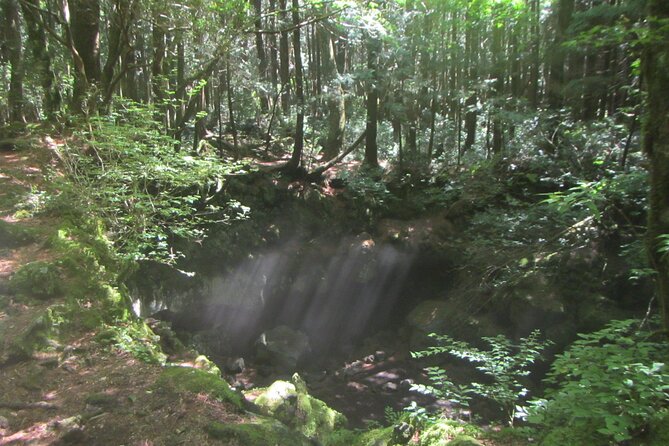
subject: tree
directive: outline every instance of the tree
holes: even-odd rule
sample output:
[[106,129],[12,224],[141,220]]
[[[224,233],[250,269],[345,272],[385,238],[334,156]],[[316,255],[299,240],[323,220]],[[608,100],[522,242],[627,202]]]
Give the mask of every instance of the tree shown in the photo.
[[653,267],[657,270],[656,281],[656,294],[664,329],[669,331],[669,258],[666,254],[666,237],[669,233],[669,23],[669,3],[664,0],[648,0],[648,14],[650,25],[650,32],[643,59],[643,70],[647,94],[647,106],[643,132],[644,140],[644,149],[650,161],[650,192],[647,237],[648,249]]
[[379,97],[378,86],[378,54],[381,47],[380,40],[370,35],[367,41],[367,68],[369,72],[369,79],[367,85],[366,110],[366,124],[365,157],[364,162],[368,167],[378,167],[377,125],[378,127],[378,101]]
[[291,158],[286,166],[286,171],[296,171],[301,166],[304,142],[304,87],[302,57],[301,51],[300,28],[299,0],[292,0],[293,40],[293,45],[295,65],[295,79],[296,101],[297,115],[295,127],[294,142],[294,146]]
[[2,0],[1,9],[4,17],[3,24],[5,37],[4,39],[5,52],[11,68],[11,74],[8,98],[8,103],[10,114],[10,120],[17,122],[22,122],[25,120],[23,112],[23,104],[24,100],[23,89],[23,83],[24,73],[21,28],[18,5],[16,0]]

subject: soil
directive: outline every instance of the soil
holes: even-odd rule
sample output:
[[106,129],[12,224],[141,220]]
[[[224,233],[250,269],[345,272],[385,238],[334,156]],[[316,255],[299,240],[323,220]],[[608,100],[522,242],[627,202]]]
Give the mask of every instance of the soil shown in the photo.
[[[49,259],[52,255],[43,241],[38,238],[20,247],[0,246],[0,445],[160,445],[222,444],[208,437],[205,427],[213,421],[236,424],[248,422],[255,415],[242,413],[236,407],[214,400],[203,394],[176,393],[155,387],[155,383],[161,372],[161,366],[140,362],[125,352],[97,343],[95,331],[74,333],[66,344],[55,346],[53,353],[36,354],[29,358],[8,358],[2,354],[20,332],[49,306],[61,303],[59,299],[31,302],[17,302],[8,290],[7,281],[20,266],[32,261]],[[0,218],[9,224],[35,228],[48,226],[51,222],[25,214],[18,218],[17,208],[31,198],[31,191],[38,190],[44,179],[42,168],[52,158],[48,150],[57,147],[58,141],[41,141],[42,151],[0,151]]]

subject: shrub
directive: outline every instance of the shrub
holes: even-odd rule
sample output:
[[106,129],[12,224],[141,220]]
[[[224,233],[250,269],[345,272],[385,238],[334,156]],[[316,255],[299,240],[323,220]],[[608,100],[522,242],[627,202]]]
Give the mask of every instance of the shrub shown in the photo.
[[580,334],[579,339],[553,362],[546,383],[552,386],[546,393],[546,399],[532,400],[528,420],[541,427],[541,444],[546,446],[570,444],[584,444],[601,445],[624,442],[643,433],[669,403],[669,371],[664,361],[669,354],[669,344],[653,341],[651,332],[638,329],[639,320],[612,321],[603,329],[591,334]]

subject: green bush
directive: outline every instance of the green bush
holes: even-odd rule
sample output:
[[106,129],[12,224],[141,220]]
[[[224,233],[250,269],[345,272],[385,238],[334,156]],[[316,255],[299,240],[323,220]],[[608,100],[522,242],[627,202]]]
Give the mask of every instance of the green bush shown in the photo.
[[50,298],[62,293],[62,273],[59,267],[53,263],[42,261],[36,261],[24,265],[10,278],[10,286],[13,292],[30,296],[41,298]]
[[446,353],[474,364],[476,369],[482,372],[489,378],[488,382],[482,383],[474,382],[461,385],[457,385],[450,381],[445,370],[435,366],[426,368],[432,386],[418,385],[414,386],[415,390],[449,400],[462,406],[467,406],[471,395],[476,395],[497,403],[506,414],[509,424],[513,423],[518,405],[527,397],[528,391],[521,380],[530,374],[530,366],[541,357],[541,353],[551,342],[540,340],[540,332],[536,329],[526,338],[520,338],[518,346],[502,335],[482,338],[490,346],[490,350],[481,350],[461,341],[456,341],[446,335],[430,334],[439,344],[422,351],[412,352],[412,357],[419,358],[438,355]]
[[530,422],[540,427],[541,444],[546,446],[574,444],[607,445],[627,441],[646,431],[653,421],[669,403],[669,370],[665,363],[669,353],[669,345],[665,342],[653,341],[651,331],[638,329],[639,321],[635,320],[613,321],[602,330],[589,334],[579,334],[580,338],[565,352],[557,357],[546,380],[551,387],[546,393],[546,398],[532,401],[528,418]]

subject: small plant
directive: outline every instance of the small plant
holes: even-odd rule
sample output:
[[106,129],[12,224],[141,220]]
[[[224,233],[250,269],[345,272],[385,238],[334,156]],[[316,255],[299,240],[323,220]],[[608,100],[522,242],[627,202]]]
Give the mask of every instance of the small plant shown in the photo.
[[416,390],[446,398],[466,408],[471,395],[476,395],[497,403],[505,412],[508,422],[512,426],[519,404],[528,396],[528,390],[520,380],[530,374],[529,367],[540,357],[543,350],[550,345],[550,341],[541,340],[539,331],[535,330],[526,338],[521,338],[518,345],[514,345],[512,341],[502,335],[482,338],[491,347],[487,351],[478,349],[465,342],[457,341],[446,335],[430,334],[439,344],[422,351],[412,353],[412,357],[419,358],[440,355],[446,353],[474,364],[476,368],[490,378],[490,383],[473,382],[463,385],[456,385],[449,380],[445,370],[438,367],[431,367],[426,370],[433,386],[415,386]]
[[20,268],[12,277],[10,281],[11,288],[15,293],[24,294],[41,298],[50,298],[59,294],[62,290],[62,281],[61,277],[62,273],[58,267],[52,263],[41,261],[36,261],[27,264]]
[[644,432],[669,404],[669,367],[664,363],[669,354],[669,347],[666,343],[651,340],[652,332],[638,330],[639,321],[635,320],[612,321],[603,329],[591,334],[581,334],[568,350],[555,358],[546,382],[553,387],[548,390],[546,399],[532,400],[527,420],[540,426],[543,436],[541,444],[547,446],[570,444],[620,444]]

